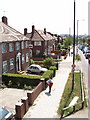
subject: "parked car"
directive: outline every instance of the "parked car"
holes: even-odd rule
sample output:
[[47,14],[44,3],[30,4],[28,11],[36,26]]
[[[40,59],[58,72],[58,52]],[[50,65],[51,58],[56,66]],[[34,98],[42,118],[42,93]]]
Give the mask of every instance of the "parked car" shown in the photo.
[[87,49],[86,47],[85,47],[82,52],[83,52],[84,55]]
[[13,117],[13,113],[9,112],[8,110],[2,107],[0,107],[0,120],[11,120]]
[[90,58],[90,50],[86,50],[85,54],[85,58],[88,59]]
[[33,72],[34,73],[39,73],[47,71],[47,69],[42,67],[39,65],[31,64],[33,65],[30,65],[27,69],[28,74],[29,73]]

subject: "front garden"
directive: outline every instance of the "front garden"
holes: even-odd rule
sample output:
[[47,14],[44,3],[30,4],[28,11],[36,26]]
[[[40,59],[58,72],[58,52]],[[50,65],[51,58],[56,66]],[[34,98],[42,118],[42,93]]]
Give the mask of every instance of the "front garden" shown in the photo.
[[[2,81],[3,83],[2,88],[8,87],[9,88],[13,88],[24,89],[31,90],[35,88],[40,82],[40,81],[42,78],[45,79],[46,82],[47,80],[54,77],[55,75],[55,74],[57,67],[56,68],[57,64],[57,63],[54,62],[53,58],[48,58],[46,59],[42,62],[40,63],[39,61],[39,64],[49,69],[40,76],[40,75],[35,76],[37,75],[31,75],[27,74],[29,75],[17,74],[7,73],[3,73],[2,77]],[[34,64],[36,63],[32,60],[31,59],[30,64]],[[37,63],[38,65],[38,62]]]

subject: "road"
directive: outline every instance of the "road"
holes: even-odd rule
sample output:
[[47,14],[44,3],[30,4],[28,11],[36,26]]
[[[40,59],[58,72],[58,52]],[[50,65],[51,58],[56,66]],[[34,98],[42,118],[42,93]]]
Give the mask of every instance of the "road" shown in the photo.
[[88,73],[90,73],[90,65],[88,63],[88,58],[87,60],[81,50],[79,50],[79,53],[81,57],[81,66],[80,64],[82,72],[84,73],[84,76],[85,80],[84,78],[85,81],[86,89],[88,89]]
[[81,53],[83,52],[79,50],[79,53],[81,57],[81,69],[84,74],[84,79],[85,77],[84,81],[86,86],[86,95],[88,103],[88,117],[90,120],[90,64],[88,63],[88,59],[86,59],[83,53]]

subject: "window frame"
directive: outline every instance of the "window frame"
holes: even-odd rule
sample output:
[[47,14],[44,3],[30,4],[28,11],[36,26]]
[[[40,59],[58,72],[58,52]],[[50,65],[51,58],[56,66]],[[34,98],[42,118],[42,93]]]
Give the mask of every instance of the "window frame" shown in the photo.
[[2,43],[2,53],[6,53],[7,51],[7,43]]
[[[3,73],[6,73],[8,70],[8,65],[7,60],[4,60],[3,63]],[[6,70],[4,70],[4,67],[6,67]]]
[[9,52],[13,52],[14,50],[14,44],[13,43],[9,43]]
[[[14,68],[14,58],[10,58],[10,70],[13,70]],[[12,63],[12,59],[13,61],[13,65],[11,65]]]

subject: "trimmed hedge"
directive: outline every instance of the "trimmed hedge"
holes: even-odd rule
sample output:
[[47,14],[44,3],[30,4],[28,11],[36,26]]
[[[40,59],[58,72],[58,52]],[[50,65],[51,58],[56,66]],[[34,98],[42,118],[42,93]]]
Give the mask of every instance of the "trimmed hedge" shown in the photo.
[[53,70],[48,70],[45,72],[44,73],[42,77],[46,79],[44,80],[47,80],[53,77]]
[[48,69],[53,70],[53,77],[55,77],[55,75],[57,68],[56,66],[52,66]]
[[23,88],[25,84],[28,86],[35,86],[39,83],[41,78],[43,77],[39,76],[34,76],[26,75],[14,74],[8,73],[4,73],[2,76],[2,80],[5,85],[8,86],[9,82],[10,84],[11,82],[12,86],[16,87],[14,86],[18,86],[22,88]]
[[56,66],[52,66],[48,69],[52,70],[56,70],[58,68]]

